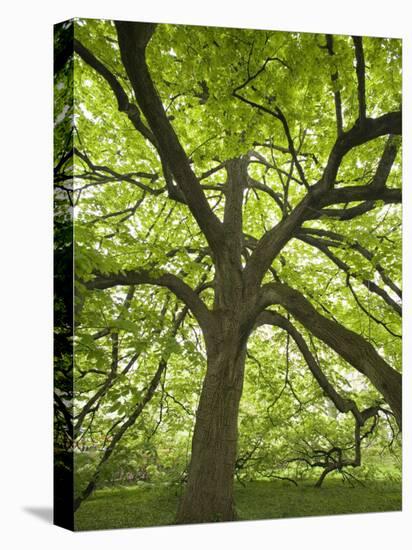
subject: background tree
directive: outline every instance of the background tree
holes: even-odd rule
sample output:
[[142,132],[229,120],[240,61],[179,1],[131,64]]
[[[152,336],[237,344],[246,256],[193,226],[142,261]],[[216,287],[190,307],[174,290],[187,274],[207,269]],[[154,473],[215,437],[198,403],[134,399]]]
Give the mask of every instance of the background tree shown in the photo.
[[[161,387],[160,411],[168,398],[189,415],[196,411],[187,484],[177,516],[177,522],[234,520],[233,477],[253,457],[264,438],[256,434],[243,455],[238,453],[238,412],[244,384],[246,400],[257,389],[267,392],[269,418],[285,418],[270,382],[245,378],[245,364],[257,363],[262,378],[277,375],[260,357],[253,359],[250,349],[255,340],[271,348],[274,360],[285,356],[283,392],[300,404],[298,414],[304,414],[306,403],[296,392],[290,371],[295,364],[307,368],[298,387],[309,403],[313,377],[319,388],[313,413],[320,417],[328,402],[352,418],[352,455],[348,458],[339,444],[306,449],[306,464],[322,468],[324,474],[360,463],[360,443],[375,431],[380,419],[401,426],[400,330],[400,164],[400,44],[398,40],[261,31],[77,20],[75,24],[75,93],[73,109],[62,105],[57,124],[72,116],[75,148],[62,149],[56,159],[57,189],[69,195],[77,213],[75,226],[78,327],[75,421],[89,421],[88,435],[98,412],[116,444],[140,416],[151,375],[173,356],[175,387],[185,387],[178,366],[187,370],[194,399],[188,405],[170,393],[158,375],[149,399]],[[195,381],[204,375],[198,404]],[[64,70],[57,88],[67,86]],[[283,463],[298,458],[284,455]]]

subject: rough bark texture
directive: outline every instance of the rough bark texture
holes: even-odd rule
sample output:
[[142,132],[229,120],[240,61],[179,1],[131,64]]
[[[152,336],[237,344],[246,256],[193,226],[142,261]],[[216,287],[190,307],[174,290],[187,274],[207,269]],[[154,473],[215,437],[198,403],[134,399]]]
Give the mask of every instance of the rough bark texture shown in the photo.
[[208,359],[207,370],[200,398],[192,444],[192,453],[187,486],[178,510],[177,523],[196,523],[234,520],[236,516],[233,491],[233,485],[237,452],[238,428],[237,428],[239,405],[242,392],[247,338],[248,312],[243,299],[245,291],[241,265],[242,233],[242,203],[243,189],[247,179],[247,166],[245,158],[229,161],[227,168],[227,188],[224,218],[225,242],[219,253],[215,255],[216,268],[214,289],[215,293],[214,306],[210,325],[207,332],[206,343]]
[[239,404],[242,391],[245,356],[245,348],[239,347],[239,339],[236,335],[236,329],[227,318],[222,321],[223,333],[208,353],[208,365],[200,399],[192,444],[192,454],[187,486],[179,508],[177,519],[177,523],[196,523],[234,520],[236,515],[234,506],[233,485],[237,448],[238,431],[237,426]]

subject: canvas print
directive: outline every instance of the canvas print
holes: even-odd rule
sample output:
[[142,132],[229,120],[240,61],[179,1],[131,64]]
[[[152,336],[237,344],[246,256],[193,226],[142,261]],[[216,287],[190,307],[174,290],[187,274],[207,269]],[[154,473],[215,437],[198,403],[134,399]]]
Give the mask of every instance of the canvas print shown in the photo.
[[84,530],[218,522],[401,510],[401,295],[401,39],[393,38],[179,25],[76,18],[55,26],[55,147],[54,151],[55,205],[55,524],[74,530]]

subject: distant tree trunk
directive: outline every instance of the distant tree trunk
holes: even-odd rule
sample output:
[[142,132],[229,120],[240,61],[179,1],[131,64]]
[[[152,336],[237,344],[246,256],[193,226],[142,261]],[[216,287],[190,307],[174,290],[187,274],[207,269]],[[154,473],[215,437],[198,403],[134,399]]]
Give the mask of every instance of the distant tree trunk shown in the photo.
[[234,520],[236,516],[234,505],[233,486],[237,449],[238,429],[237,424],[240,398],[242,393],[246,347],[239,330],[241,325],[234,320],[235,315],[225,315],[215,331],[208,348],[207,370],[202,389],[192,443],[192,454],[187,486],[177,514],[177,523],[196,523]]

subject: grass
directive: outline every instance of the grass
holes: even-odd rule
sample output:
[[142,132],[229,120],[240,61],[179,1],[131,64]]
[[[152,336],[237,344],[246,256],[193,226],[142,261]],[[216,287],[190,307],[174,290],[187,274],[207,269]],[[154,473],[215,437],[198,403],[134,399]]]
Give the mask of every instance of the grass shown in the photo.
[[[401,482],[369,481],[365,487],[357,486],[353,488],[337,480],[332,479],[325,482],[321,489],[313,489],[313,483],[302,483],[296,487],[281,481],[262,481],[250,482],[244,487],[236,485],[236,501],[239,520],[251,520],[356,513],[391,511],[401,511]],[[76,514],[75,522],[76,530],[89,530],[156,526],[173,524],[179,498],[178,491],[175,486],[144,483],[137,486],[121,487],[99,490],[83,504]]]

